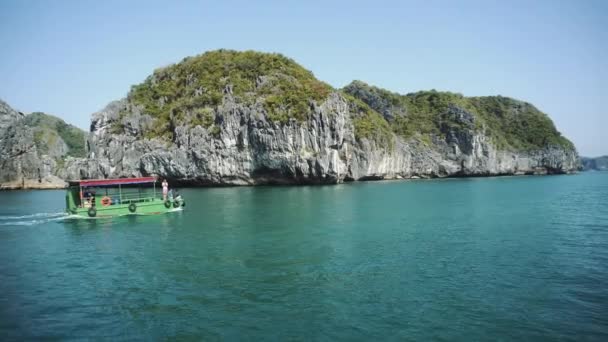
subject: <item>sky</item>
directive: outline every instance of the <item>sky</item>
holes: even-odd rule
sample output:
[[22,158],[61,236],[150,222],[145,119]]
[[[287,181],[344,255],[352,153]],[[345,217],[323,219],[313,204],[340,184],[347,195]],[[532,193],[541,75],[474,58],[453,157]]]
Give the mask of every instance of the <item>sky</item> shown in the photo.
[[219,48],[278,52],[292,58],[314,73],[316,77],[339,89],[356,79],[400,93],[432,89],[456,92],[469,96],[502,95],[530,102],[551,117],[560,131],[574,142],[582,156],[608,155],[608,108],[605,103],[608,96],[608,1],[492,1],[273,1],[63,1],[1,0],[0,6],[0,98],[21,112],[41,111],[56,115],[77,126],[88,130],[92,113],[125,96],[132,85],[140,83],[156,68],[178,62],[183,58]]

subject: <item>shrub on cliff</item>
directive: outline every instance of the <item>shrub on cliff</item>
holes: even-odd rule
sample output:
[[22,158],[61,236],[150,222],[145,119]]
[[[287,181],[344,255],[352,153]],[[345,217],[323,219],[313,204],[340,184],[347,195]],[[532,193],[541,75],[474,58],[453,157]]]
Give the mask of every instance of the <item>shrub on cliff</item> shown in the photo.
[[312,73],[283,55],[250,51],[242,52],[227,50],[218,50],[204,53],[198,56],[186,58],[179,63],[157,70],[141,84],[133,86],[128,98],[135,104],[142,105],[145,113],[157,119],[154,134],[161,135],[168,131],[172,118],[183,119],[194,114],[199,116],[201,108],[219,106],[224,96],[232,96],[238,101],[245,104],[253,104],[260,101],[265,109],[269,118],[274,121],[285,122],[291,118],[306,120],[310,110],[310,101],[323,101],[333,89],[329,86],[317,80]]
[[530,104],[502,96],[466,97],[460,94],[448,92],[424,91],[402,95],[368,85],[360,81],[354,81],[343,89],[344,92],[360,99],[382,114],[396,134],[408,138],[416,136],[425,141],[430,141],[432,136],[445,137],[446,131],[467,128],[483,131],[491,137],[497,146],[502,149],[527,150],[555,146],[573,148],[573,144],[559,133],[549,117]]
[[24,124],[34,129],[34,140],[39,151],[43,153],[49,153],[50,146],[54,146],[57,138],[61,138],[68,148],[67,155],[74,157],[86,157],[85,138],[85,132],[75,126],[67,124],[62,120],[54,116],[39,112],[35,112],[24,117]]
[[[139,106],[154,119],[154,124],[147,126],[142,133],[147,138],[161,137],[172,141],[175,127],[181,124],[205,127],[217,137],[221,131],[220,126],[221,118],[216,118],[217,109],[227,97],[231,97],[235,102],[263,109],[267,119],[274,122],[287,123],[291,118],[302,122],[309,117],[314,107],[313,103],[321,104],[333,90],[330,86],[316,79],[312,73],[284,55],[251,51],[218,50],[183,59],[180,63],[158,69],[141,84],[133,86],[128,96],[129,106],[120,113],[124,117],[133,106]],[[451,132],[465,129],[482,131],[492,139],[499,149],[528,150],[554,146],[573,148],[572,144],[558,132],[549,117],[530,104],[501,96],[477,97],[465,97],[461,94],[431,90],[402,95],[355,81],[343,89],[351,110],[357,139],[367,138],[386,143],[393,142],[393,133],[408,139],[415,138],[429,145],[436,137],[445,138]],[[118,133],[124,129],[119,119],[112,131]]]

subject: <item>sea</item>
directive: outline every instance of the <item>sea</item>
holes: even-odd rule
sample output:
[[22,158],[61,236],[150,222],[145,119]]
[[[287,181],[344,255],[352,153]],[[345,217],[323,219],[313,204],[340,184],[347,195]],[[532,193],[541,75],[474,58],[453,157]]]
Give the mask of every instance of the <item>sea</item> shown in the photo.
[[179,189],[187,204],[183,210],[160,215],[91,219],[79,219],[65,215],[64,191],[0,191],[0,340],[92,340],[317,341],[608,341],[608,172],[588,172],[573,175],[360,182],[327,186],[276,186]]

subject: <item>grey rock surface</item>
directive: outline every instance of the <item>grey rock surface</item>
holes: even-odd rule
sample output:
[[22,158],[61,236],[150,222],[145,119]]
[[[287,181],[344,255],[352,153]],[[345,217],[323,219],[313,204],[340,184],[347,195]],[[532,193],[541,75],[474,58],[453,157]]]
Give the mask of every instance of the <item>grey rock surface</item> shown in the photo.
[[[373,140],[356,138],[350,105],[340,92],[334,92],[322,104],[314,104],[313,114],[303,123],[293,119],[284,125],[268,121],[261,106],[239,104],[228,93],[216,111],[216,123],[220,128],[218,135],[201,126],[190,127],[176,122],[174,126],[174,139],[170,143],[157,138],[149,139],[142,136],[142,127],[154,124],[154,120],[136,108],[125,99],[111,103],[103,110],[93,114],[89,144],[89,159],[68,159],[63,178],[106,178],[157,175],[185,184],[202,185],[307,184],[337,183],[356,180],[441,177],[568,173],[577,170],[579,164],[577,151],[554,147],[534,151],[520,152],[497,150],[487,135],[473,129],[474,117],[462,109],[452,107],[446,114],[458,118],[466,129],[445,132],[446,139],[436,137],[431,147],[415,139],[405,140],[395,134],[393,146],[382,146]],[[113,132],[112,127],[117,121],[126,129],[121,133]],[[133,115],[121,116],[120,111],[131,111]]]
[[583,157],[581,158],[582,168],[585,171],[608,171],[608,156],[602,156],[593,158]]
[[12,108],[4,101],[0,100],[0,132],[5,130],[16,121],[23,118],[25,116]]
[[43,139],[45,153],[42,153],[36,144],[36,128],[27,124],[27,116],[17,112],[4,102],[0,100],[0,189],[41,188],[64,188],[66,184],[60,175],[65,175],[64,166],[60,163],[69,151],[68,146],[56,132],[45,130],[39,130],[40,134],[39,139]]

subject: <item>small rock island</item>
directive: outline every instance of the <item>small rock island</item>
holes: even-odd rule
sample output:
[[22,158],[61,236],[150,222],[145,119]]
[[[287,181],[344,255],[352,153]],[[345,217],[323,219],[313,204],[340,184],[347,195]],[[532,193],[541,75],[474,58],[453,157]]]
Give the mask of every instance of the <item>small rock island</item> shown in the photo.
[[608,156],[602,156],[594,158],[583,157],[581,158],[582,168],[585,171],[608,171]]
[[431,90],[402,95],[355,80],[342,89],[335,89],[314,77],[312,73],[284,55],[249,51],[217,50],[186,58],[176,64],[155,70],[143,83],[133,86],[125,98],[112,102],[92,116],[90,132],[86,133],[58,118],[41,113],[21,114],[0,101],[0,188],[62,188],[67,179],[113,178],[158,175],[184,185],[328,184],[362,180],[568,173],[579,170],[580,162],[575,146],[557,131],[551,119],[531,104],[502,96],[465,97],[461,94]]

